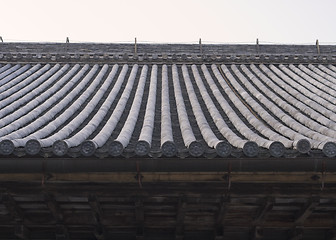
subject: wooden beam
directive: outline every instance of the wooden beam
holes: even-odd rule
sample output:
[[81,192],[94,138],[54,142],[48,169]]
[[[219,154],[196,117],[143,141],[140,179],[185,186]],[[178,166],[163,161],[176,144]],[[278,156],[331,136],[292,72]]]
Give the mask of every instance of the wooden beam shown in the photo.
[[287,239],[290,240],[302,240],[303,238],[302,234],[298,234],[298,235],[293,236]]
[[[232,182],[230,192],[230,196],[233,198],[237,197],[241,198],[248,197],[254,197],[258,198],[268,196],[272,191],[272,196],[277,197],[309,198],[313,195],[318,195],[322,198],[335,198],[336,184],[327,184],[323,191],[321,191],[321,184],[304,184],[300,183],[296,184],[292,183],[251,183],[247,182],[243,183],[236,182]],[[87,198],[87,193],[98,193],[99,196],[106,197],[120,196],[124,194],[131,196],[140,191],[138,185],[134,185],[134,172],[133,174],[133,183],[120,183],[106,182],[98,183],[93,186],[92,184],[80,184],[72,182],[62,182],[61,184],[57,182],[48,182],[48,186],[53,188],[55,192],[62,192],[62,194],[75,195],[83,196]],[[218,197],[227,190],[227,186],[222,182],[182,182],[165,182],[147,183],[145,188],[141,189],[141,193],[148,194],[160,195],[169,193],[178,196],[187,190],[188,193],[195,194],[199,194],[201,193]],[[41,194],[41,186],[33,182],[13,182],[2,182],[2,187],[14,194],[22,195],[25,194]]]
[[296,227],[294,228],[288,232],[288,240],[299,240],[303,239],[303,227]]
[[261,239],[263,234],[262,233],[263,231],[262,226],[268,213],[270,212],[273,207],[274,203],[274,198],[272,197],[267,197],[262,205],[259,209],[252,223],[253,226],[251,230],[250,231],[250,240],[254,240]]
[[135,214],[137,227],[136,234],[136,238],[137,240],[141,240],[144,239],[144,210],[143,201],[141,197],[137,197],[135,201]]
[[215,238],[219,240],[222,239],[223,239],[224,229],[224,219],[226,212],[227,212],[230,205],[230,197],[227,195],[222,195],[220,203],[218,212],[216,216],[215,231]]
[[57,222],[62,222],[63,220],[63,215],[59,206],[59,205],[55,199],[54,195],[50,193],[45,193],[44,196],[46,203],[51,213]]
[[333,229],[328,231],[327,230],[326,237],[325,239],[328,240],[336,240],[336,230]]
[[[313,178],[316,176],[316,172],[230,172],[231,182],[238,183],[263,183],[267,184],[272,183],[285,183],[289,184],[293,183],[298,184],[320,184],[322,180]],[[180,182],[212,182],[223,183],[223,175],[227,174],[227,172],[140,172],[143,177],[142,182],[150,183],[167,182],[175,183]],[[124,183],[134,183],[134,172],[101,172],[97,173],[52,173],[47,183],[54,183],[68,181],[69,183],[81,181],[96,182]],[[42,176],[41,174],[35,173],[22,173],[24,174],[16,173],[0,173],[0,181],[4,182],[9,181],[25,182],[32,181],[40,181]],[[325,184],[332,184],[336,183],[336,172],[328,172],[328,176],[325,180]]]
[[227,211],[230,204],[230,197],[228,196],[222,196],[221,199],[218,213],[216,217],[216,224],[218,225],[222,225],[223,223],[224,218],[225,214]]
[[268,197],[265,200],[265,201],[259,210],[253,221],[253,223],[255,226],[259,226],[260,225],[264,222],[266,217],[269,212],[273,208],[274,202],[274,198]]
[[97,240],[102,240],[107,239],[105,227],[102,225],[101,221],[103,213],[98,199],[96,195],[90,194],[88,198],[88,201],[92,211],[92,214],[96,223],[96,226],[94,230],[94,234]]
[[97,224],[101,222],[101,218],[102,214],[103,214],[101,209],[100,204],[96,196],[96,195],[89,194],[88,201],[90,206],[93,213],[94,218]]
[[297,215],[295,222],[295,225],[298,226],[303,226],[305,221],[312,213],[316,207],[317,206],[319,205],[319,198],[311,198],[308,202],[301,210]]
[[13,196],[8,193],[4,194],[3,194],[1,199],[11,216],[16,222],[16,224],[14,228],[14,235],[19,238],[22,239],[29,239],[29,234],[30,234],[29,230],[25,227],[23,223],[24,219],[24,215],[22,210],[21,209],[17,204]]
[[175,232],[176,240],[180,240],[184,239],[184,222],[186,203],[186,199],[185,195],[181,195],[179,198],[177,207],[176,222],[176,228]]
[[100,224],[96,226],[94,230],[94,235],[96,239],[97,240],[103,240],[107,239],[106,234],[105,228]]
[[325,239],[328,240],[336,240],[336,214],[334,214],[333,219],[333,226],[328,232],[327,230],[326,237]]
[[21,239],[30,239],[30,231],[21,223],[20,223],[16,225],[15,224],[14,231],[15,236]]
[[254,227],[250,230],[250,234],[249,239],[252,240],[256,240],[261,239],[263,238],[263,234],[262,231],[263,231],[261,227],[256,226]]
[[69,235],[67,229],[64,225],[56,225],[55,233],[56,237],[56,240],[67,240],[69,239]]
[[145,239],[143,235],[137,235],[136,238],[136,240],[144,240]]
[[184,240],[184,235],[176,235],[175,238],[175,240]]
[[10,214],[15,221],[17,222],[21,222],[24,220],[24,216],[23,212],[19,206],[17,204],[14,198],[8,193],[2,195],[2,201]]

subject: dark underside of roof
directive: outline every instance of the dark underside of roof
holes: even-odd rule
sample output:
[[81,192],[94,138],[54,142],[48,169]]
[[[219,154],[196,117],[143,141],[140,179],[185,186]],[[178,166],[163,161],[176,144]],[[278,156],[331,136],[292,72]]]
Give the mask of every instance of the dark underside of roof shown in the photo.
[[0,239],[62,239],[175,240],[287,239],[336,240],[336,91],[336,46],[252,45],[117,44],[100,44],[0,43]]
[[[139,182],[135,174],[120,175],[118,183],[107,180],[115,177],[106,175],[106,180],[99,183],[90,181],[72,182],[66,179],[85,179],[80,175],[58,175],[34,176],[36,180],[23,182],[13,181],[1,183],[0,222],[0,239],[118,239],[122,240],[141,239],[184,239],[188,240],[233,239],[322,239],[335,239],[335,217],[336,211],[335,184],[318,180],[319,175],[312,179],[294,183],[287,180],[268,182],[255,178],[250,183],[242,180],[247,177],[233,174],[210,174],[206,177],[211,181],[205,181],[206,176],[189,176],[171,173],[168,175],[161,174],[160,179],[177,178],[181,181],[145,181],[151,176],[144,174]],[[29,179],[24,175],[11,177],[11,179]],[[94,178],[99,176],[86,177]]]

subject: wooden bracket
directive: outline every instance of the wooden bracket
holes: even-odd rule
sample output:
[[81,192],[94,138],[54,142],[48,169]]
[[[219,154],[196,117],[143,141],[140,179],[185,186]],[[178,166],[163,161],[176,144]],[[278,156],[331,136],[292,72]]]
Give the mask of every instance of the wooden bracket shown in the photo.
[[17,204],[15,200],[10,194],[7,193],[2,196],[2,201],[10,214],[15,221],[18,222],[23,222],[24,218],[24,216],[23,212],[19,206]]
[[272,210],[274,203],[275,199],[271,197],[267,197],[265,200],[265,201],[262,206],[259,210],[253,222],[254,225],[257,226],[262,225],[265,220],[266,217],[268,213]]
[[46,203],[51,213],[57,222],[62,222],[63,220],[63,215],[59,206],[54,196],[50,193],[45,193],[44,195]]
[[303,226],[306,219],[311,215],[314,210],[319,204],[319,198],[311,198],[302,208],[300,212],[298,213],[295,221],[295,225],[298,226]]

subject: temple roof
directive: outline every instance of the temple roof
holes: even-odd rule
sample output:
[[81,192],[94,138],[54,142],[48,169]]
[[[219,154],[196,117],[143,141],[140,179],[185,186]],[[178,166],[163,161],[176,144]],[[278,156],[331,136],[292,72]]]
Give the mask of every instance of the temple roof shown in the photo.
[[[310,46],[291,46],[267,47],[251,46],[205,46],[200,49],[208,54],[197,55],[199,46],[177,45],[161,45],[163,54],[157,55],[160,44],[141,48],[130,57],[132,45],[52,45],[9,44],[1,48],[0,67],[0,155],[63,157],[67,156],[130,157],[204,157],[208,158],[249,157],[289,157],[316,154],[329,157],[336,157],[336,91],[334,87],[336,82],[336,72],[332,47],[322,56],[303,53],[303,49],[314,49]],[[80,48],[92,51],[97,57],[74,55]],[[182,55],[164,55],[171,50],[174,54],[180,49]],[[262,55],[250,53],[264,48]],[[123,54],[114,54],[110,52],[122,52],[122,46],[126,49]],[[226,55],[236,50],[240,55]],[[294,54],[287,54],[295,48]],[[48,48],[55,51],[47,53]]]
[[101,44],[0,43],[0,239],[171,239],[335,239],[336,127],[336,50],[336,46],[277,45]]

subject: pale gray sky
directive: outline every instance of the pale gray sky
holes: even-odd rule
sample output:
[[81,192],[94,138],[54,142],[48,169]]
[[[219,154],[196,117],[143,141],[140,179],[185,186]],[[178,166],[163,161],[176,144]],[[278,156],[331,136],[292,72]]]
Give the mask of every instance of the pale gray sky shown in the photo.
[[204,43],[254,43],[258,37],[261,43],[285,43],[315,44],[316,38],[322,43],[336,44],[336,33],[335,29],[336,17],[336,0],[330,0],[224,0],[172,0],[168,1],[148,0],[61,0],[54,1],[41,0],[0,0],[0,35],[6,42],[19,41],[64,42],[67,36],[71,42],[133,42],[135,37],[141,42],[196,43],[200,37]]

